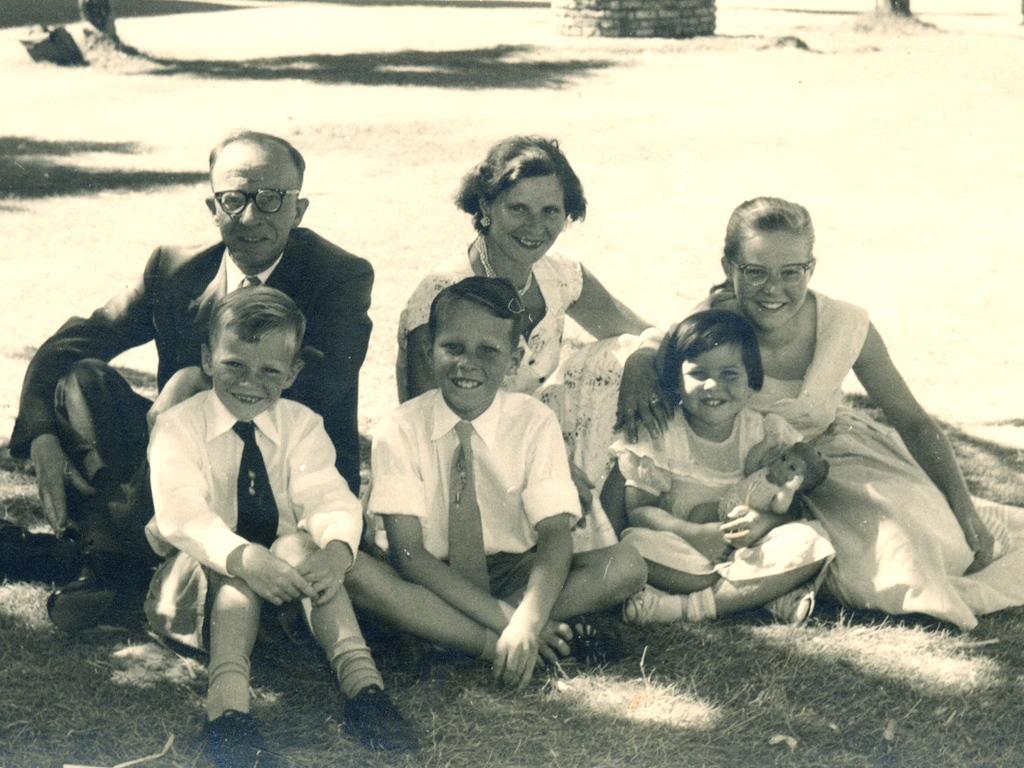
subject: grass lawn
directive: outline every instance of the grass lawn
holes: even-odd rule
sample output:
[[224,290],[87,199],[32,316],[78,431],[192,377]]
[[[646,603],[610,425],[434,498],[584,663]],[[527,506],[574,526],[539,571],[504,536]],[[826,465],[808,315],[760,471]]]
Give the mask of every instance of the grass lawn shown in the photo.
[[[724,224],[733,206],[756,194],[775,194],[803,201],[815,217],[818,237],[815,288],[867,307],[914,392],[946,424],[975,493],[1024,505],[1024,421],[1017,406],[1024,365],[1017,313],[1024,274],[1019,247],[1024,80],[1019,4],[984,2],[968,17],[944,0],[913,4],[936,26],[857,30],[855,14],[873,3],[829,1],[827,13],[783,12],[765,0],[719,2],[719,36],[694,41],[558,39],[548,11],[530,2],[387,3],[164,2],[172,16],[128,15],[118,21],[120,35],[150,58],[101,69],[65,70],[29,63],[13,29],[0,30],[0,62],[7,84],[0,142],[0,302],[9,307],[0,326],[0,434],[10,434],[25,366],[34,349],[69,315],[87,313],[136,275],[157,243],[201,241],[214,235],[203,204],[205,152],[225,132],[244,125],[285,135],[307,154],[308,225],[375,263],[374,334],[361,379],[363,431],[396,403],[392,371],[398,310],[424,270],[464,246],[471,228],[450,202],[459,179],[496,139],[516,131],[558,136],[586,187],[590,216],[563,235],[559,248],[579,256],[618,296],[662,326],[682,315],[716,281]],[[1024,733],[1024,610],[986,617],[969,636],[927,622],[899,621],[825,605],[808,627],[793,631],[751,615],[707,626],[625,631],[636,657],[596,673],[569,667],[541,675],[524,696],[494,688],[482,666],[381,658],[385,676],[404,709],[424,727],[429,746],[414,758],[367,757],[344,735],[337,721],[341,703],[315,650],[270,635],[254,657],[255,712],[290,765],[569,766],[1017,766]],[[194,766],[205,684],[204,663],[167,652],[139,632],[101,631],[71,638],[55,632],[45,618],[46,584],[0,584],[1,766],[113,765],[157,752],[172,734],[173,749],[149,766]],[[0,514],[38,524],[33,479],[17,461],[0,456]],[[117,361],[149,377],[155,368],[154,352],[143,348]],[[786,35],[799,37],[811,50],[778,43]]]

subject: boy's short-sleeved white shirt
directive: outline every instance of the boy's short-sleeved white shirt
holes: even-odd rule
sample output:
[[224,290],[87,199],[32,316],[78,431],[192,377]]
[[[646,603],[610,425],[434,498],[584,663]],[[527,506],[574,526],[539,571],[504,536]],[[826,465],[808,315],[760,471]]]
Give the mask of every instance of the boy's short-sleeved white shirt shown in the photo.
[[[471,424],[477,499],[481,514],[485,554],[526,552],[536,544],[536,523],[565,512],[579,519],[580,508],[557,418],[548,407],[528,395],[499,391],[492,405]],[[382,419],[375,431],[372,454],[372,482],[368,504],[369,516],[407,515],[419,518],[425,549],[440,560],[448,557],[449,476],[458,441],[454,428],[461,419],[447,406],[440,391],[435,389],[408,401]],[[382,526],[378,526],[375,543],[387,550],[387,538]]]
[[[176,549],[225,575],[227,556],[247,541],[235,532],[237,521],[237,477],[244,443],[231,427],[237,422],[212,389],[195,395],[161,414],[151,436],[148,452],[155,514],[145,528],[148,540],[158,554],[168,556]],[[254,418],[257,444],[262,454],[278,510],[278,536],[304,529],[321,548],[334,539],[347,543],[355,558],[362,529],[361,505],[335,467],[335,450],[319,415],[300,403],[280,398],[274,405]]]

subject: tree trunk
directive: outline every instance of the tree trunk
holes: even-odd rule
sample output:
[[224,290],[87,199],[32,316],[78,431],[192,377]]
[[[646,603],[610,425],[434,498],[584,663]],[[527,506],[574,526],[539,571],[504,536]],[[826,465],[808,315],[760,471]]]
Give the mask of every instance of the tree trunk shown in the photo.
[[876,14],[892,15],[908,17],[911,15],[910,6],[910,0],[876,0]]
[[94,28],[93,33],[105,36],[113,42],[117,42],[118,38],[115,26],[115,16],[111,4],[111,0],[78,0],[78,5],[81,18]]

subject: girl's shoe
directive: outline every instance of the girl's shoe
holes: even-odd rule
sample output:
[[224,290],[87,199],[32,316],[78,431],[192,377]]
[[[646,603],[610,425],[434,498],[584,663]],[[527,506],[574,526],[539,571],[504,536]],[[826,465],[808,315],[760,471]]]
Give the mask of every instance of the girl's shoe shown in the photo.
[[682,620],[685,610],[685,596],[670,594],[648,585],[625,601],[623,605],[622,617],[624,622],[637,625],[656,623],[670,623]]
[[806,583],[774,599],[764,606],[778,622],[788,624],[792,626],[799,626],[806,622],[814,610],[816,599],[816,589],[813,583]]

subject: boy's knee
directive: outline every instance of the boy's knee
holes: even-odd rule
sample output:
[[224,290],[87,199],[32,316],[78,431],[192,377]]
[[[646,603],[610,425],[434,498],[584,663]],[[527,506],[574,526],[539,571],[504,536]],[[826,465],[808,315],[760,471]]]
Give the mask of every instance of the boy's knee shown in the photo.
[[642,589],[647,579],[647,567],[646,562],[637,550],[630,546],[619,543],[611,548],[610,559],[607,567],[608,579],[617,596],[624,599]]
[[306,533],[302,531],[283,535],[273,542],[270,549],[273,554],[293,567],[299,567],[317,548],[311,537]]
[[242,579],[210,572],[209,587],[213,596],[213,611],[218,612],[227,612],[244,611],[254,609],[258,610],[261,604],[261,599],[249,585]]

